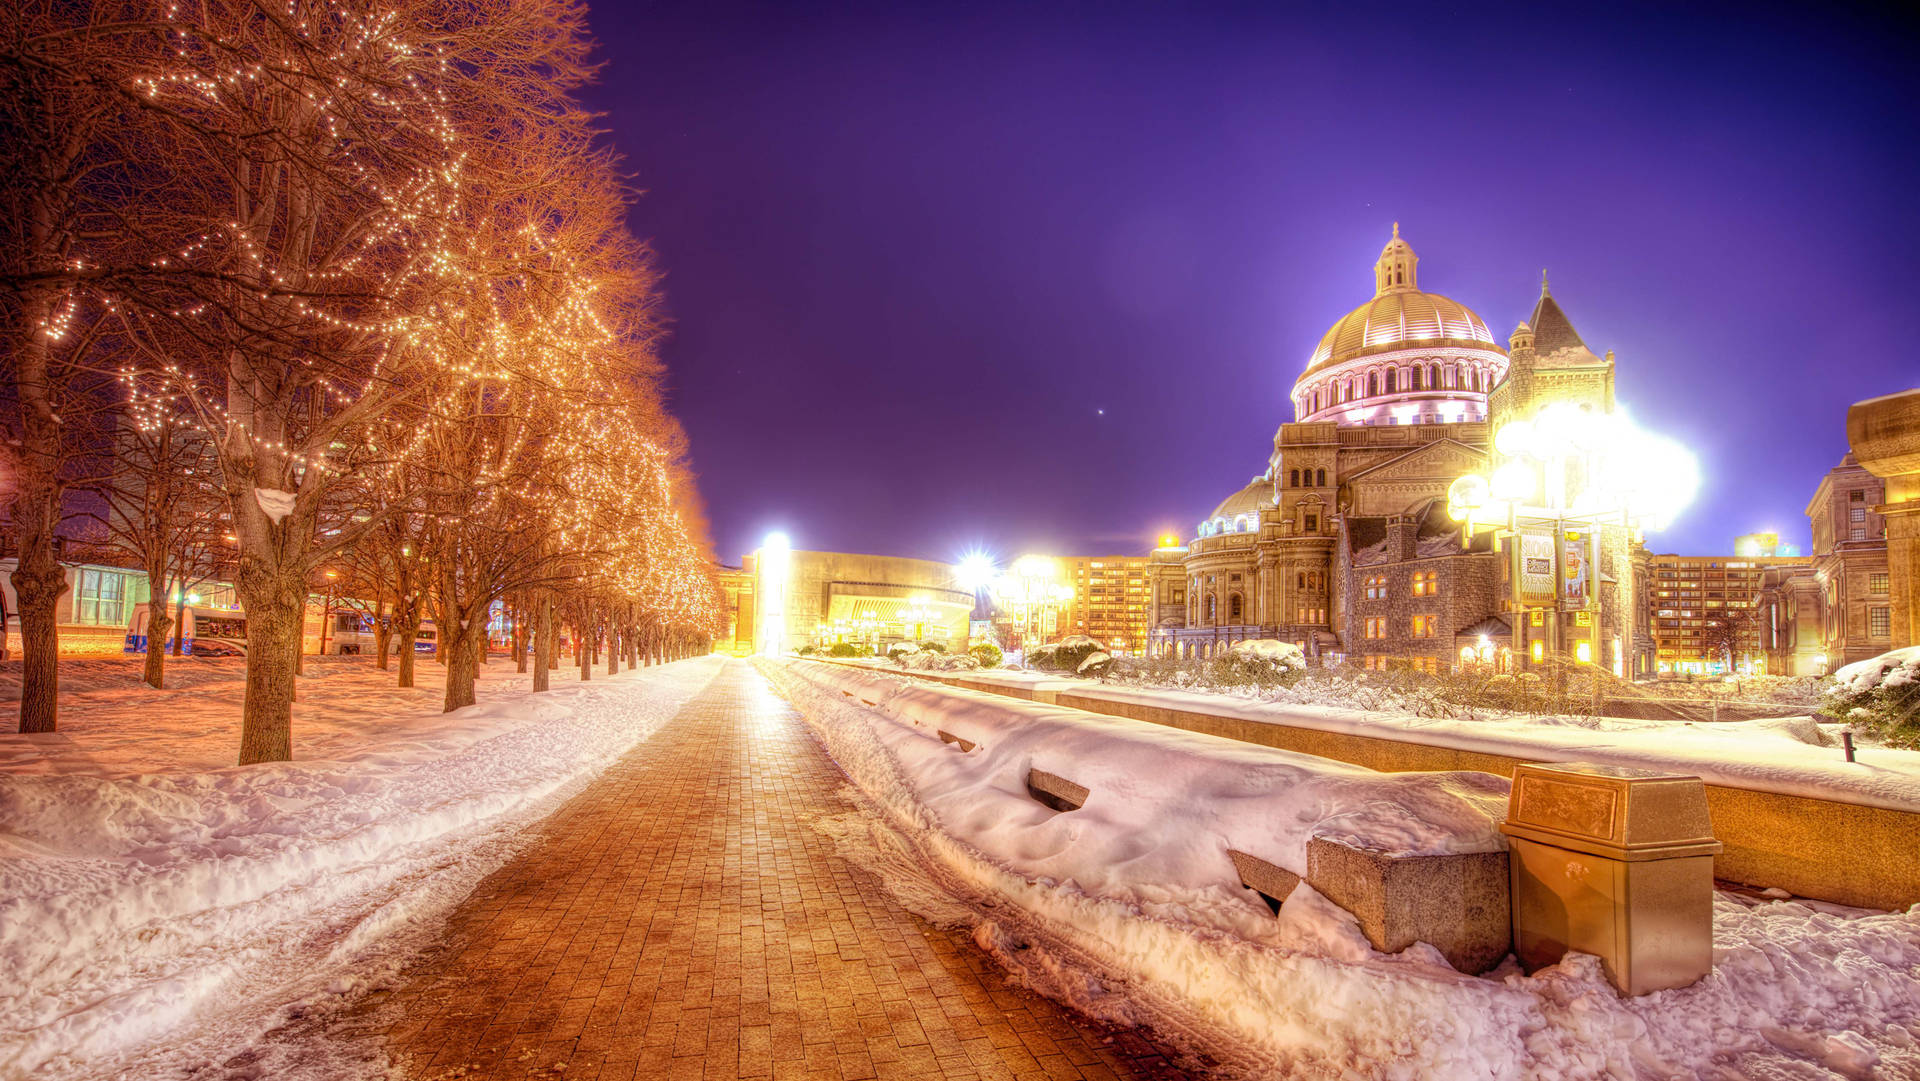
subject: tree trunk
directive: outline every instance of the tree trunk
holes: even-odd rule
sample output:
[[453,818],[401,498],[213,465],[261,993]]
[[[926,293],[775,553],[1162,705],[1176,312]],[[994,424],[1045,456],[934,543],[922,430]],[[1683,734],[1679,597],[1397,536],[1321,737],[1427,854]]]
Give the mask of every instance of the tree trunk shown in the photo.
[[550,670],[558,663],[554,646],[554,622],[551,596],[543,591],[538,603],[537,625],[535,629],[535,653],[532,688],[536,692],[549,690]]
[[[21,424],[11,516],[19,547],[19,563],[11,576],[19,608],[23,661],[19,724],[20,732],[50,732],[56,730],[58,679],[57,604],[68,585],[54,552],[55,531],[61,512],[60,420],[54,407],[47,336],[38,329],[47,325],[56,301],[54,291],[36,288],[24,299],[24,341],[14,341],[15,382],[20,404]],[[45,223],[37,214],[33,223],[37,234]],[[35,211],[44,210],[43,204],[36,200]]]
[[397,634],[397,686],[403,688],[415,687],[416,661],[415,642],[420,624],[416,621],[401,625]]
[[303,638],[305,587],[301,578],[275,580],[265,568],[248,569],[244,556],[238,584],[247,614],[248,655],[239,765],[291,760],[291,708],[294,701],[296,665]]
[[579,678],[582,683],[590,681],[593,658],[593,636],[591,628],[589,608],[587,615],[582,617],[577,652],[579,668]]
[[523,674],[528,671],[529,661],[527,647],[528,626],[527,598],[524,590],[511,608],[512,628],[511,640],[512,656],[517,672]]
[[21,529],[21,561],[10,577],[18,600],[22,662],[22,687],[18,731],[25,733],[55,731],[57,718],[58,672],[58,640],[57,603],[67,587],[64,571],[53,558],[50,531],[46,536],[46,542],[28,550],[26,529]]
[[147,628],[143,680],[154,689],[164,689],[164,669],[168,635],[171,625],[164,593],[164,581],[157,587],[153,586],[150,579],[149,623]]
[[618,674],[622,647],[619,640],[618,627],[610,620],[607,631],[607,671],[609,676]]
[[183,580],[180,598],[176,601],[174,615],[175,625],[180,629],[180,633],[175,636],[171,644],[172,655],[177,658],[184,655],[184,643],[186,595],[185,584]]
[[443,709],[446,712],[475,704],[475,683],[477,675],[479,650],[474,639],[477,634],[484,643],[484,627],[475,627],[470,619],[453,624],[459,628],[457,638],[449,637],[454,627],[442,626],[437,641],[438,652],[443,655],[447,670]]

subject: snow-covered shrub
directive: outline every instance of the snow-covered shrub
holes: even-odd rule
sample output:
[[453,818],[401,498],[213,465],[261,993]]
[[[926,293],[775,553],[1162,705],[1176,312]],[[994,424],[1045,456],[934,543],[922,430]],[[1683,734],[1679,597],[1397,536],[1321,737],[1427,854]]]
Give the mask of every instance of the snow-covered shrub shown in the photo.
[[810,657],[815,655],[818,651],[815,645],[810,644],[801,646],[796,653],[800,656]]
[[1076,670],[1077,674],[1085,677],[1096,678],[1103,676],[1110,670],[1114,662],[1114,658],[1106,652],[1096,650],[1088,655],[1079,665]]
[[1094,653],[1102,651],[1099,643],[1088,635],[1070,635],[1055,643],[1030,649],[1027,655],[1028,666],[1036,669],[1063,672],[1077,672],[1084,661]]
[[977,663],[979,667],[986,668],[998,667],[1003,661],[1004,655],[1000,647],[992,643],[980,643],[970,647],[969,654]]
[[1855,724],[1861,730],[1893,747],[1920,748],[1920,646],[1910,646],[1842,667],[1834,673],[1834,685],[1827,698],[1827,712]]
[[921,650],[943,654],[947,652],[947,647],[943,642],[936,640],[923,640],[917,643]]
[[900,642],[889,646],[886,651],[887,658],[898,664],[905,664],[904,659],[922,652],[916,644],[908,642]]
[[1251,686],[1265,688],[1291,685],[1305,673],[1307,666],[1304,652],[1295,644],[1269,639],[1240,641],[1207,663],[1206,679],[1213,684],[1222,687]]
[[836,642],[829,647],[827,655],[833,657],[856,657],[866,655],[866,651],[854,643],[844,642]]

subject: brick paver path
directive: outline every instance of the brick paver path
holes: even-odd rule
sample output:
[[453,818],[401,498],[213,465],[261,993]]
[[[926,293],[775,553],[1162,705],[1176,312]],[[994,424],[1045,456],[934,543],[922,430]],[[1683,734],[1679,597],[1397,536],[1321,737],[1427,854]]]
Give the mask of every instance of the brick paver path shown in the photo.
[[541,842],[483,882],[453,916],[446,944],[379,1007],[393,1057],[416,1080],[541,1077],[593,1081],[659,1078],[1051,1078],[1178,1077],[1160,1049],[1135,1032],[1112,1032],[1007,983],[963,931],[940,931],[902,909],[873,878],[840,860],[808,819],[851,809],[835,792],[845,780],[787,703],[745,662],[730,662],[701,696],[545,823]]

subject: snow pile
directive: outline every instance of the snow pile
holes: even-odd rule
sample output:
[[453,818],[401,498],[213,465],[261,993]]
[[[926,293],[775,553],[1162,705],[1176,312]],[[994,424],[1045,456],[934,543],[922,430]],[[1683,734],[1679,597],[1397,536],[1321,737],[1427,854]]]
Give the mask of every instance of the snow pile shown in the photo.
[[[63,1076],[134,1068],[135,1075],[157,1075],[151,1055],[174,1055],[168,1067],[193,1069],[190,1047],[215,1055],[277,1023],[272,1005],[351,991],[367,971],[378,972],[389,940],[434,919],[511,853],[514,834],[547,812],[651,732],[712,680],[720,662],[702,659],[554,689],[539,696],[510,691],[453,714],[386,715],[335,756],[281,764],[130,776],[103,769],[85,773],[85,753],[69,754],[50,775],[31,761],[0,775],[0,1075]],[[162,726],[179,713],[148,698],[145,712]],[[302,709],[315,709],[309,686]]]
[[[874,673],[800,663],[765,667],[892,828],[830,824],[838,842],[929,918],[974,924],[974,938],[1020,979],[1089,1013],[1123,1023],[1148,1022],[1241,1070],[1289,1077],[1844,1078],[1920,1076],[1920,912],[1880,915],[1715,897],[1715,971],[1693,987],[1631,999],[1617,997],[1593,958],[1577,954],[1528,978],[1510,962],[1482,979],[1456,974],[1426,945],[1391,956],[1373,952],[1349,916],[1302,883],[1274,916],[1238,881],[1224,852],[1229,845],[1301,871],[1305,839],[1317,833],[1424,851],[1463,851],[1489,844],[1507,782],[1477,775],[1388,774],[1099,716],[916,684]],[[1056,773],[1091,790],[1082,809],[1056,815],[1029,798],[1022,783],[1029,767]],[[939,730],[978,743],[970,752],[938,739]]]
[[1278,668],[1294,670],[1305,670],[1308,664],[1302,648],[1292,643],[1273,639],[1250,639],[1234,643],[1229,650],[1234,655],[1247,660],[1257,659],[1269,662]]
[[1883,689],[1896,689],[1920,685],[1920,645],[1893,650],[1879,656],[1847,665],[1837,670],[1833,676],[1836,694],[1862,695]]

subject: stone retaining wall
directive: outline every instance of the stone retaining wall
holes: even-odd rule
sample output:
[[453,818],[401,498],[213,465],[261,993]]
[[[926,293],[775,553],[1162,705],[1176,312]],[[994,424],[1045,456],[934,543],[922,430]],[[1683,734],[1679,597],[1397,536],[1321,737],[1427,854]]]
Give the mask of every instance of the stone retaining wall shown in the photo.
[[[1714,834],[1726,847],[1713,863],[1716,879],[1763,887],[1779,887],[1800,896],[1869,908],[1903,909],[1920,902],[1920,814],[1833,800],[1706,784]],[[1383,772],[1472,770],[1509,776],[1528,759],[1435,746],[1404,738],[1363,736],[1110,699],[1092,685],[1065,690],[1039,689],[968,678],[964,673],[895,671],[965,688],[1129,718],[1360,765]]]

